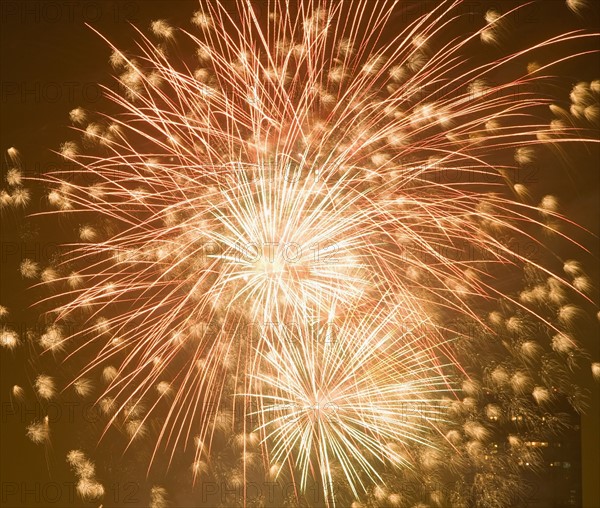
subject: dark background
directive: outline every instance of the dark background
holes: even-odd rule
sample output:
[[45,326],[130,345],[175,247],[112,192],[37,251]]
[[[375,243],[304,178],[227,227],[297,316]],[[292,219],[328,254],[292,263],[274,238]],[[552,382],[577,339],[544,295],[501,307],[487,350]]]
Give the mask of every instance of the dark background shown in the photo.
[[[80,105],[91,110],[110,111],[112,107],[101,95],[99,84],[113,86],[107,44],[87,27],[88,23],[111,40],[117,47],[134,50],[132,23],[146,31],[151,20],[162,18],[189,28],[189,20],[199,2],[184,0],[156,1],[152,0],[90,1],[64,0],[33,1],[1,0],[0,5],[1,40],[0,119],[0,148],[4,154],[12,145],[20,150],[24,175],[33,177],[60,167],[60,158],[52,153],[63,141],[78,138],[69,128],[68,111]],[[99,503],[82,503],[73,492],[74,479],[63,457],[30,442],[25,435],[25,428],[30,421],[44,416],[37,405],[15,406],[9,395],[12,385],[19,384],[31,393],[32,378],[39,369],[40,358],[31,359],[27,347],[14,351],[1,350],[0,401],[0,472],[0,506],[95,506]],[[12,311],[8,321],[19,330],[39,326],[36,311],[28,308],[36,293],[26,288],[18,273],[19,262],[26,257],[43,262],[55,252],[58,242],[71,240],[78,226],[77,219],[50,220],[31,217],[19,210],[10,209],[3,214],[1,256],[2,280],[0,303]],[[538,168],[534,184],[557,193],[567,215],[594,233],[598,233],[599,169],[597,151],[582,149],[568,169]],[[595,1],[580,19],[569,11],[562,0],[545,0],[525,9],[511,21],[512,36],[506,43],[522,46],[562,31],[582,28],[599,29],[600,4]],[[598,385],[593,390],[589,412],[582,419],[582,463],[585,506],[599,507],[598,432],[600,427]],[[107,489],[104,506],[147,506],[149,488],[161,478],[146,477],[146,471],[116,467],[109,473],[115,482],[104,483]],[[556,67],[553,94],[563,98],[567,108],[570,88],[578,81],[600,78],[597,57],[587,55]],[[463,30],[477,30],[485,12],[493,6],[504,12],[519,3],[508,1],[484,2],[467,1],[461,8],[466,15],[458,26]],[[63,420],[60,433],[53,436],[53,446],[58,450],[68,449],[71,438],[81,433],[80,417],[85,408],[75,407],[72,414],[56,406],[57,417]],[[576,477],[564,486],[559,478],[542,476],[535,496],[545,496],[548,500],[568,498],[569,485],[579,485],[578,464],[573,464]],[[440,2],[403,2],[405,10],[393,21],[400,27]],[[597,275],[598,241],[583,233],[580,238],[592,253],[585,261]],[[32,201],[27,214],[47,209],[41,188],[31,183]],[[578,435],[565,438],[566,454],[578,461],[579,451]],[[106,459],[118,464],[123,450],[119,443],[109,443]],[[507,48],[484,47],[482,51],[503,55]],[[12,164],[3,154],[1,178]],[[192,502],[176,496],[177,482],[169,487],[176,500]],[[574,44],[571,53],[578,53],[584,46]],[[598,340],[589,343],[598,348]],[[265,5],[256,2],[259,10]]]

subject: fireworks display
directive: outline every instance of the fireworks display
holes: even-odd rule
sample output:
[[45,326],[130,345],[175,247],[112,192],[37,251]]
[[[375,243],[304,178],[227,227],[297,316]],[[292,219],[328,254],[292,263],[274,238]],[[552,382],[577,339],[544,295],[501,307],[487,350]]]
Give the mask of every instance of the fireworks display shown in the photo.
[[[32,178],[22,168],[25,155],[10,147],[0,200],[3,219],[29,209],[31,221],[49,221],[75,233],[56,256],[21,256],[16,269],[27,284],[37,326],[22,331],[12,325],[10,295],[2,295],[0,341],[5,357],[27,350],[29,385],[9,383],[11,405],[35,400],[43,409],[83,404],[96,415],[58,448],[52,435],[61,431],[48,412],[26,422],[21,432],[72,471],[77,502],[112,507],[110,480],[143,473],[150,486],[140,506],[516,507],[527,491],[529,474],[548,466],[540,447],[573,428],[569,415],[586,408],[586,396],[580,378],[600,377],[598,359],[586,343],[598,326],[594,235],[563,211],[559,191],[526,178],[540,170],[571,183],[578,154],[596,155],[600,112],[600,76],[584,76],[565,86],[558,77],[562,67],[597,52],[598,35],[585,29],[555,30],[521,44],[510,41],[515,22],[531,4],[489,9],[475,17],[460,0],[434,2],[416,16],[414,3],[385,1],[270,0],[262,3],[239,2],[202,2],[185,27],[160,19],[135,30],[136,46],[123,49],[92,27],[109,51],[116,82],[103,86],[106,110],[93,110],[82,104],[71,111],[72,136],[54,151],[60,168]],[[560,6],[575,25],[589,6],[570,0]],[[31,198],[44,188],[40,206]]]

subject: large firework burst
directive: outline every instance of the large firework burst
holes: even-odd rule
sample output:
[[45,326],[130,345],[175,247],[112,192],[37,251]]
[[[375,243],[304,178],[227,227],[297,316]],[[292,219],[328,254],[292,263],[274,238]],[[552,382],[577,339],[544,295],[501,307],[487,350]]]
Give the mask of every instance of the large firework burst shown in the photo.
[[[476,31],[456,36],[451,27],[461,17],[461,1],[445,1],[392,35],[386,29],[398,12],[398,2],[271,1],[264,17],[243,0],[235,14],[217,2],[195,13],[190,32],[158,20],[151,25],[155,41],[141,34],[136,58],[110,45],[120,88],[105,89],[120,111],[111,117],[77,108],[70,115],[83,141],[65,141],[59,154],[79,169],[74,174],[54,173],[43,179],[54,186],[47,198],[62,213],[80,216],[79,239],[56,264],[41,271],[35,261],[23,260],[22,276],[41,279],[52,291],[38,304],[46,307],[47,328],[38,339],[43,351],[62,355],[81,370],[61,387],[95,398],[107,418],[103,434],[117,426],[132,443],[153,431],[157,438],[147,467],[163,455],[170,464],[180,449],[194,448],[193,478],[204,475],[232,432],[243,459],[230,480],[244,486],[256,467],[255,449],[260,449],[263,469],[275,478],[287,474],[303,493],[311,476],[320,486],[326,504],[334,504],[342,491],[358,499],[377,485],[371,500],[401,503],[382,488],[417,466],[432,470],[445,449],[483,468],[473,479],[474,490],[503,466],[482,466],[490,431],[474,417],[479,403],[489,421],[501,420],[511,397],[490,403],[485,382],[542,405],[551,398],[554,384],[570,395],[568,378],[537,383],[528,369],[543,354],[526,332],[533,322],[550,338],[553,351],[572,360],[578,344],[566,330],[584,311],[567,301],[571,296],[589,306],[592,284],[578,263],[569,262],[561,275],[519,248],[523,242],[543,250],[543,233],[571,241],[561,227],[577,228],[559,213],[555,197],[535,195],[515,176],[534,163],[542,151],[595,140],[581,124],[597,122],[600,82],[580,83],[572,90],[569,112],[536,89],[569,54],[538,63],[532,61],[540,47],[560,54],[564,47],[596,36],[579,30],[551,37],[499,58],[473,63],[464,54],[482,45],[498,43],[512,14],[489,10]],[[477,368],[458,359],[486,337],[508,333],[519,335],[510,345],[521,350],[521,359],[508,367],[485,363],[484,381],[476,381]],[[6,177],[13,193],[2,193],[2,204],[24,205],[28,197],[17,170]],[[499,277],[525,271],[528,287],[519,295],[508,294]],[[36,378],[37,396],[49,400],[56,396],[56,381],[44,373]],[[29,433],[36,443],[49,440],[48,422],[31,424]],[[92,473],[79,491],[83,497],[99,497],[102,493]],[[10,349],[20,342],[13,330],[2,329],[2,344]],[[78,472],[87,462],[81,452],[72,452],[68,461]],[[500,299],[508,315],[487,312]],[[193,48],[195,61],[179,57],[184,48]],[[90,380],[104,379],[99,391]]]

